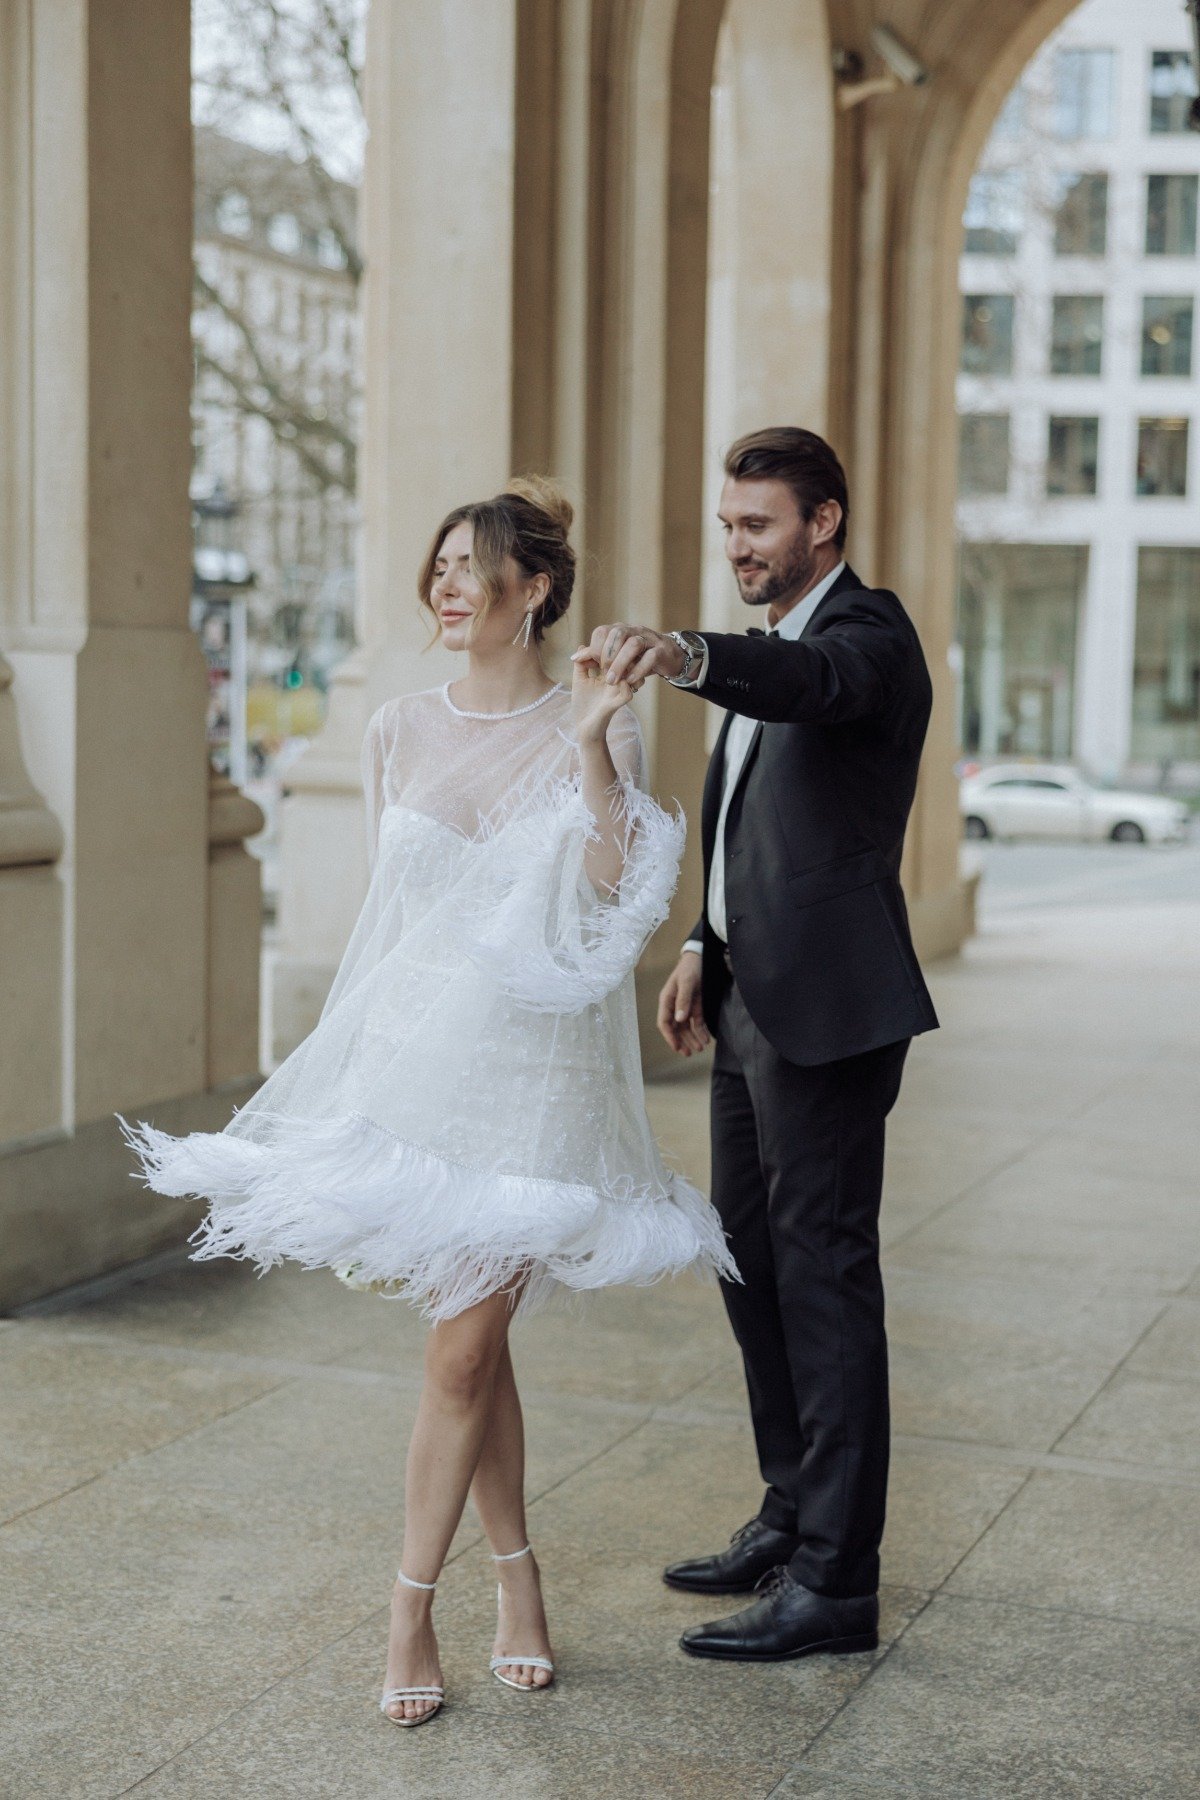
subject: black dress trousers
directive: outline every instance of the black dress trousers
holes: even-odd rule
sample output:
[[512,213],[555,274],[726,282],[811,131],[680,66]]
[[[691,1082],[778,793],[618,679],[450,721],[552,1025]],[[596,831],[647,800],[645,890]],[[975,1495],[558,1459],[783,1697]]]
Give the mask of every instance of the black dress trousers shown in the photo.
[[732,981],[720,1004],[712,1087],[713,1198],[744,1283],[722,1282],[725,1303],[744,1363],[760,1467],[767,1489],[760,1515],[766,1525],[799,1535],[799,1547],[789,1567],[795,1579],[815,1594],[844,1597],[876,1593],[885,1514],[889,1448],[888,1370],[878,1232],[886,1116],[897,1099],[909,1039],[833,1062],[806,1067],[785,1061],[756,1028]]

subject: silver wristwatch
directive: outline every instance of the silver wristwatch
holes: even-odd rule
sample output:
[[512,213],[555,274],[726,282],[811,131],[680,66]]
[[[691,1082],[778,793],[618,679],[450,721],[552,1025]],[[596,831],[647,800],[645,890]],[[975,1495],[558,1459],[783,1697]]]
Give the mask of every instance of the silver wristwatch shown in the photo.
[[703,638],[697,633],[692,631],[671,631],[664,634],[679,646],[685,657],[684,668],[677,677],[669,678],[674,685],[691,686],[701,664],[706,648]]

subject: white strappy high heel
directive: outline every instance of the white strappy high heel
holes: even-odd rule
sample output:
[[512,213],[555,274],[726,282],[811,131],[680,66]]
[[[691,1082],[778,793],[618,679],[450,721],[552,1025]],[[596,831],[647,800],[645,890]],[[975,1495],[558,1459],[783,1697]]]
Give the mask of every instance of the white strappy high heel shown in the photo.
[[[380,1709],[389,1722],[400,1727],[409,1728],[424,1724],[435,1717],[442,1709],[444,1702],[444,1687],[439,1685],[392,1688],[385,1691],[380,1702]],[[397,1717],[387,1711],[388,1706],[398,1701],[432,1702],[426,1711],[413,1718]],[[397,1580],[406,1587],[432,1593],[436,1588],[436,1583],[423,1583],[407,1577],[401,1569],[397,1571]]]
[[[521,1692],[544,1692],[552,1685],[555,1673],[554,1664],[550,1659],[543,1656],[509,1653],[491,1656],[489,1666],[496,1679],[508,1687]],[[546,1670],[552,1679],[544,1684],[525,1683],[516,1681],[500,1673],[500,1669],[512,1666],[527,1666]],[[498,1563],[514,1561],[532,1554],[532,1547],[528,1544],[519,1551],[502,1555],[493,1555],[492,1560]],[[498,1607],[503,1597],[503,1587],[498,1583]]]

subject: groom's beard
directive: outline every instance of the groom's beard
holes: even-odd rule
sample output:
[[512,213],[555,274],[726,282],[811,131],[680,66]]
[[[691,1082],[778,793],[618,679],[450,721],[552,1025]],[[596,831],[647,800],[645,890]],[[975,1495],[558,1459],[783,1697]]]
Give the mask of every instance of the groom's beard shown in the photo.
[[739,571],[739,591],[745,604],[756,607],[770,605],[803,591],[811,584],[816,570],[816,554],[802,537],[783,560],[748,594],[742,587]]

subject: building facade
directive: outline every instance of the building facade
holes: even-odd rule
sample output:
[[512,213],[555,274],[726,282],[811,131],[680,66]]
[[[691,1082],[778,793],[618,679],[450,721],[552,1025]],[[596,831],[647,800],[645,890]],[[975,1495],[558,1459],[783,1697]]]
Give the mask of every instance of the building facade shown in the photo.
[[969,186],[959,273],[963,323],[958,395],[960,732],[967,755],[1074,759],[1102,779],[1200,787],[1200,399],[1196,322],[1200,299],[1197,223],[1200,134],[1188,127],[1195,82],[1189,18],[1177,0],[1086,0],[1044,45],[1007,98]]
[[360,386],[355,190],[315,169],[204,128],[195,133],[196,186],[192,501],[197,514],[198,574],[204,575],[206,532],[214,515],[245,564],[249,774],[263,774],[282,740],[318,729],[329,674],[352,645]]

